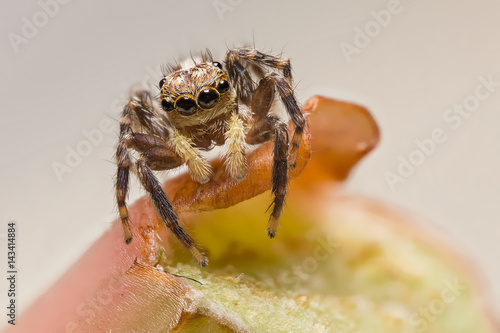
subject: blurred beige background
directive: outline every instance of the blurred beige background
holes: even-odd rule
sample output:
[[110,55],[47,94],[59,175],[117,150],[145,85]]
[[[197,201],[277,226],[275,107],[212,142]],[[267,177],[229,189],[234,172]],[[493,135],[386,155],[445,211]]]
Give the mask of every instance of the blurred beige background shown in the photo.
[[[355,171],[344,191],[378,199],[412,215],[431,231],[446,236],[457,249],[475,262],[495,300],[500,300],[499,202],[500,184],[500,38],[500,2],[492,0],[468,1],[392,0],[312,2],[227,0],[190,1],[119,1],[41,0],[43,1],[2,2],[0,12],[2,32],[0,59],[1,90],[2,101],[0,129],[1,162],[0,259],[3,268],[6,262],[5,235],[7,222],[14,219],[18,224],[19,307],[21,312],[80,256],[117,216],[113,186],[115,170],[113,159],[119,113],[129,89],[136,84],[156,85],[160,78],[159,65],[208,48],[220,60],[228,47],[243,43],[254,43],[262,51],[282,52],[292,59],[298,97],[302,102],[316,93],[361,104],[369,108],[381,126],[382,140],[379,147]],[[129,202],[144,193],[135,182]],[[6,281],[1,281],[0,294],[5,295]]]

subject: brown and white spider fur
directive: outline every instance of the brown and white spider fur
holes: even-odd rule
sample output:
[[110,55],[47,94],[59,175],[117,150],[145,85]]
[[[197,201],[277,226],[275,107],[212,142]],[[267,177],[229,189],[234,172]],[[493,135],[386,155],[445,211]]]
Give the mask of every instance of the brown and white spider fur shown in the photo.
[[[208,261],[191,238],[179,224],[179,219],[155,175],[153,170],[168,170],[186,164],[193,180],[203,184],[211,179],[211,166],[203,154],[215,146],[223,146],[225,150],[225,169],[230,178],[241,179],[247,175],[247,164],[245,152],[248,145],[255,145],[274,140],[272,175],[272,186],[273,202],[267,231],[270,238],[275,236],[282,211],[288,184],[288,170],[295,167],[299,147],[305,123],[304,117],[294,95],[290,63],[289,59],[268,55],[251,48],[235,48],[226,53],[224,65],[213,61],[210,53],[205,54],[198,60],[194,59],[190,66],[178,65],[172,68],[159,83],[160,95],[157,100],[147,91],[141,90],[133,92],[130,100],[124,108],[120,123],[120,133],[116,156],[118,166],[116,182],[116,197],[127,244],[131,242],[132,236],[125,199],[128,191],[130,169],[135,170],[142,185],[149,194],[153,204],[164,223],[203,267]],[[276,91],[294,127],[294,135],[289,142],[287,123],[272,111]],[[136,151],[138,158],[133,158],[131,151]]]

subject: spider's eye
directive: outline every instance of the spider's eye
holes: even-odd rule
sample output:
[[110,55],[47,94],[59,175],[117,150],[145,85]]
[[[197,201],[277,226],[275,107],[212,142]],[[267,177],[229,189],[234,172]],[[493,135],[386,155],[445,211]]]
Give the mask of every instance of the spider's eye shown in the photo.
[[197,106],[195,101],[191,98],[187,96],[184,96],[179,98],[176,102],[176,106],[177,110],[181,115],[185,115],[185,116],[194,114],[196,112],[196,108]]
[[165,111],[172,111],[174,108],[174,104],[170,101],[166,99],[163,99],[161,102],[162,109]]
[[215,106],[219,98],[219,94],[213,89],[208,88],[201,91],[198,96],[198,104],[204,109],[209,109]]
[[219,62],[212,62],[214,63],[212,64],[220,69],[222,69],[222,64]]
[[224,93],[228,91],[229,89],[229,82],[226,80],[223,79],[219,81],[216,88],[220,93]]
[[160,80],[159,83],[159,88],[161,89],[165,83],[166,82],[166,78],[164,78]]

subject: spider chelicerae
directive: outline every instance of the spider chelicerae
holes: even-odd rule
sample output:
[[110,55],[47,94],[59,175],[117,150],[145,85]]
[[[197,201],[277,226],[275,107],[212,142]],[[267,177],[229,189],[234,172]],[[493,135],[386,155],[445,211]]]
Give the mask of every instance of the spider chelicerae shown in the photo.
[[[250,145],[255,145],[274,140],[272,175],[272,190],[273,198],[267,232],[271,239],[275,236],[284,204],[288,183],[288,170],[295,167],[305,123],[305,119],[293,91],[290,60],[267,54],[251,48],[235,48],[226,52],[224,64],[214,61],[210,53],[206,52],[189,64],[170,66],[159,83],[160,95],[156,99],[147,90],[136,90],[122,112],[116,158],[118,167],[116,181],[116,198],[127,245],[131,242],[132,236],[126,202],[131,168],[136,170],[137,175],[163,222],[201,265],[205,266],[209,262],[189,234],[179,225],[179,219],[153,171],[158,170],[169,170],[186,164],[193,180],[203,184],[211,180],[211,165],[203,154],[216,146],[224,146],[224,167],[229,177],[242,180],[247,174],[246,148]],[[294,127],[293,138],[289,140],[287,122],[272,110],[277,92]],[[130,151],[135,151],[138,157],[134,158]]]

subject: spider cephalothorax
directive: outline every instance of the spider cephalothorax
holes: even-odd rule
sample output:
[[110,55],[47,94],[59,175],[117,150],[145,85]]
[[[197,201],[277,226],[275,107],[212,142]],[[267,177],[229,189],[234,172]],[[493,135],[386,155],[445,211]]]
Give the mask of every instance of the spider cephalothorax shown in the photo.
[[[158,213],[166,225],[189,250],[200,264],[206,265],[207,259],[198,249],[191,237],[179,226],[178,217],[162,189],[152,170],[168,170],[186,164],[193,180],[203,183],[210,181],[211,167],[202,152],[224,144],[226,174],[235,179],[245,178],[247,171],[247,162],[245,152],[247,146],[274,140],[274,150],[272,180],[272,192],[274,197],[267,235],[275,237],[286,194],[289,168],[294,168],[305,121],[293,92],[290,62],[286,59],[265,54],[253,49],[239,48],[228,51],[225,58],[225,66],[206,55],[187,66],[178,65],[159,82],[160,94],[158,101],[154,100],[149,92],[141,90],[133,93],[130,102],[126,105],[122,114],[119,143],[116,154],[118,166],[116,186],[117,202],[127,244],[133,239],[125,199],[127,194],[130,166],[135,165],[139,179],[148,193]],[[286,122],[271,111],[277,92],[295,128],[290,147]],[[140,156],[133,160],[130,150],[136,151]],[[252,78],[259,79],[256,86]]]
[[160,99],[163,110],[170,114],[167,115],[175,128],[180,128],[188,126],[203,124],[224,112],[229,107],[235,107],[235,94],[230,89],[227,75],[222,69],[222,65],[217,62],[205,62],[186,69],[181,69],[172,73],[167,77],[162,79],[159,84],[161,91]]

